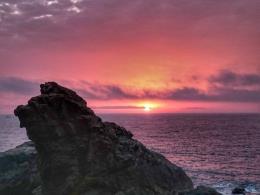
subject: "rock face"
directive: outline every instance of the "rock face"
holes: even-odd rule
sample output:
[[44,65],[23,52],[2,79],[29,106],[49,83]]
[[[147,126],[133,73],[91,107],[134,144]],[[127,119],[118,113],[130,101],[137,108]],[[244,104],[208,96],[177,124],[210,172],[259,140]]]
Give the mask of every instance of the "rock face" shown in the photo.
[[241,187],[237,187],[232,190],[232,194],[245,194],[245,189]]
[[29,137],[34,143],[39,156],[38,167],[42,183],[41,188],[43,195],[105,195],[131,195],[176,194],[180,191],[184,191],[193,189],[193,185],[189,177],[185,174],[183,170],[170,162],[161,155],[149,150],[139,142],[133,139],[130,132],[114,123],[104,122],[89,108],[86,106],[86,102],[74,92],[53,82],[49,82],[41,85],[41,95],[34,97],[29,100],[28,105],[22,106],[18,106],[14,114],[19,117],[21,127],[26,127],[27,133]]
[[27,142],[15,148],[5,152],[0,153],[0,195],[32,195],[33,190],[40,186],[40,176],[39,176],[36,164],[37,154],[33,142]]
[[[40,176],[38,172],[36,164],[37,160],[37,152],[32,142],[27,142],[11,150],[4,152],[0,152],[0,195],[42,195],[41,191],[41,187]],[[173,192],[172,194],[177,195],[222,195],[211,188],[202,186],[198,186],[197,188],[192,190],[179,192],[177,193]]]

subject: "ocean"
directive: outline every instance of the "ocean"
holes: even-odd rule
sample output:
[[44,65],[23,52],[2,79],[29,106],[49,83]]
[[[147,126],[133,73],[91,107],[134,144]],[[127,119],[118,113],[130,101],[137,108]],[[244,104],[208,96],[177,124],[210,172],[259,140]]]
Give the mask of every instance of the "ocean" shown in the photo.
[[[260,194],[260,114],[154,114],[148,113],[146,114],[106,114],[100,115],[103,120],[115,122],[129,130],[134,134],[134,138],[140,141],[149,148],[162,154],[175,164],[183,168],[192,179],[195,185],[201,184],[213,187],[223,194],[228,195],[234,187],[243,186],[248,193]],[[19,123],[18,119],[10,115],[0,115],[0,152],[10,149],[28,140],[25,129],[19,127]]]

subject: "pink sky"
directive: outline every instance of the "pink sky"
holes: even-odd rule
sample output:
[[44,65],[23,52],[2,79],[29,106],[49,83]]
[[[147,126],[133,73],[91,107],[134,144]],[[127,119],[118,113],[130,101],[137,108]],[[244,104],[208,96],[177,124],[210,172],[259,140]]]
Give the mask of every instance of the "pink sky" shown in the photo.
[[39,94],[39,83],[50,81],[56,81],[75,90],[86,99],[90,106],[99,112],[144,112],[142,108],[146,103],[152,107],[151,112],[260,112],[260,57],[259,52],[260,38],[259,13],[260,1],[256,0],[247,1],[243,0],[230,1],[224,0],[202,0],[192,1],[184,0],[180,1],[170,0],[161,1],[155,0],[146,1],[142,0],[62,0],[22,0],[6,1],[2,0],[0,6],[0,113],[10,113],[18,104],[25,103],[31,96]]

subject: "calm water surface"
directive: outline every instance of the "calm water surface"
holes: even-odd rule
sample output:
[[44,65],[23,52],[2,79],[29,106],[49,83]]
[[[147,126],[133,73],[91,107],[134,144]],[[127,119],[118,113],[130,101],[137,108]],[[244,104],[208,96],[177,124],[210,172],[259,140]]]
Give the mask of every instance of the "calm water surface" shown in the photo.
[[[161,153],[174,163],[184,168],[187,173],[193,180],[196,185],[203,184],[215,187],[216,189],[225,194],[230,194],[230,190],[237,185],[245,185],[247,192],[260,192],[260,114],[122,114],[107,114],[100,116],[106,121],[113,121],[125,127],[129,130],[133,132],[135,138],[139,140],[149,148],[153,150]],[[20,129],[18,120],[12,116],[0,116],[0,151],[4,151],[22,143],[27,140],[25,129]]]

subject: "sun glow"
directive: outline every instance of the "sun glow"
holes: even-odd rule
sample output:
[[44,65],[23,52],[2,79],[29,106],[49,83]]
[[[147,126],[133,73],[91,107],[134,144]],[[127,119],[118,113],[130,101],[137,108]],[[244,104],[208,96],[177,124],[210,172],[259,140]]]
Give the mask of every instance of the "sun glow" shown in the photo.
[[151,110],[151,106],[147,104],[145,104],[144,107],[144,111],[149,112]]
[[149,112],[155,109],[156,108],[158,108],[158,104],[154,103],[150,103],[149,101],[149,103],[145,102],[146,103],[142,103],[141,106],[142,106],[144,111],[147,112]]

